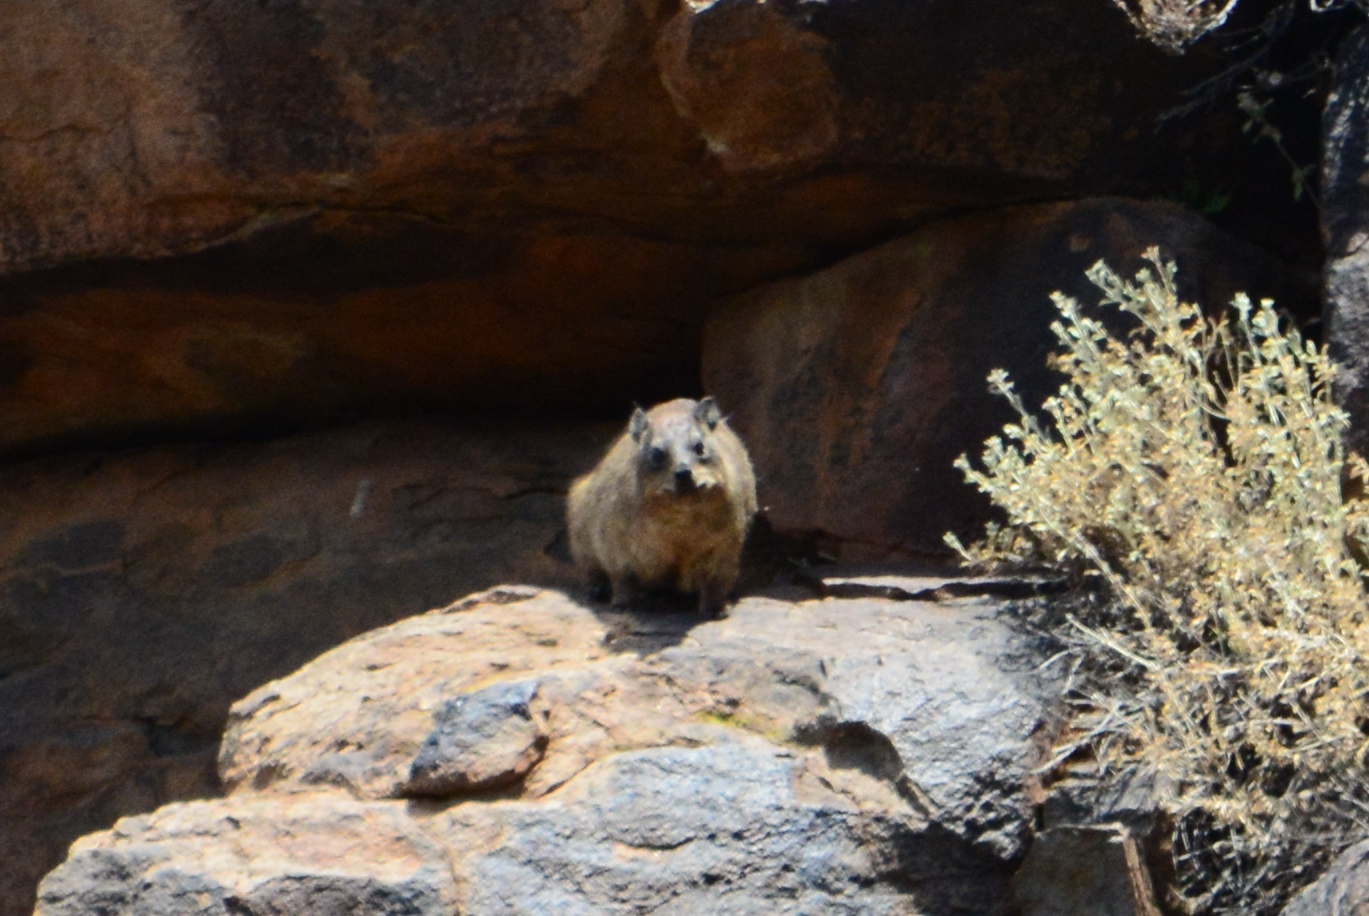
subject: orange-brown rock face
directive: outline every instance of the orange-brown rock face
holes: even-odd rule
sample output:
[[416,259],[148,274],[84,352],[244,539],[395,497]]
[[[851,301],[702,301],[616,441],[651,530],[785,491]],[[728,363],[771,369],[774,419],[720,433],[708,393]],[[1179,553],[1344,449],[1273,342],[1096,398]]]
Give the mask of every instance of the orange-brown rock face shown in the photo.
[[591,412],[682,393],[693,386],[703,312],[710,300],[804,269],[900,227],[959,208],[1122,187],[1151,191],[1145,177],[1175,158],[1174,133],[1155,134],[1155,114],[1219,62],[1165,56],[1134,36],[1123,15],[1104,0],[801,4],[519,0],[499,7],[429,0],[379,11],[338,0],[269,3],[85,0],[17,11],[0,26],[0,196],[0,455],[71,443],[291,426],[323,417],[438,410]]
[[759,249],[705,251],[678,243],[582,236],[506,237],[415,229],[412,221],[355,227],[346,221],[356,249],[295,230],[280,234],[274,250],[218,251],[150,265],[126,262],[26,275],[3,286],[9,313],[0,317],[0,452],[145,435],[214,435],[338,419],[357,413],[472,412],[489,415],[623,412],[633,400],[669,396],[697,385],[697,357],[702,318],[698,303],[796,261]]
[[[0,108],[0,179],[8,204],[0,219],[0,267],[6,272],[91,258],[183,254],[325,210],[398,211],[488,228],[526,225],[530,215],[634,221],[644,234],[683,235],[688,225],[716,239],[763,202],[775,209],[751,220],[752,236],[774,237],[780,211],[809,217],[786,231],[811,235],[822,214],[805,197],[822,183],[776,183],[798,165],[836,165],[867,191],[845,203],[869,229],[886,217],[984,198],[985,182],[1007,189],[1022,178],[1056,183],[1062,189],[1158,152],[1126,133],[1151,124],[1156,106],[1213,62],[1168,59],[1134,36],[1121,13],[1096,0],[1037,2],[778,4],[747,2],[664,5],[607,0],[520,0],[497,9],[429,0],[382,12],[336,0],[313,0],[248,7],[228,2],[82,0],[58,9],[19,10],[0,30],[7,98]],[[913,169],[875,199],[869,176],[848,163]],[[734,171],[755,172],[754,183],[722,188],[716,182]],[[948,168],[968,173],[947,181]]]

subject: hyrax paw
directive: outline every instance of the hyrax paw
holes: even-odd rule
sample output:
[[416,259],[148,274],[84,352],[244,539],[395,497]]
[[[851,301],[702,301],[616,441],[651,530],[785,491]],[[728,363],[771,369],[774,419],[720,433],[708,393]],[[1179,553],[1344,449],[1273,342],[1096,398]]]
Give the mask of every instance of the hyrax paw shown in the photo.
[[712,620],[718,620],[725,619],[728,615],[728,597],[725,592],[712,591],[705,589],[700,595],[698,608],[700,616]]

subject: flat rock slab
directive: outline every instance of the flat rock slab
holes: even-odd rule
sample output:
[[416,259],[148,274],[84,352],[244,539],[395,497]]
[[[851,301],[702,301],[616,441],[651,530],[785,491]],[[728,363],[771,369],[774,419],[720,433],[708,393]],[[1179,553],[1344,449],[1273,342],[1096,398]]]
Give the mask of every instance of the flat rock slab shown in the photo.
[[[219,760],[230,798],[182,810],[205,821],[195,843],[235,843],[223,830],[235,806],[281,801],[403,817],[444,851],[457,882],[460,913],[771,913],[781,899],[794,913],[1011,913],[1010,874],[1024,852],[1029,820],[1023,786],[1044,702],[1031,657],[999,615],[1004,605],[979,599],[932,603],[826,599],[793,603],[763,598],[743,599],[726,620],[698,623],[651,652],[621,651],[613,635],[622,617],[602,618],[558,592],[505,586],[356,638],[235,704]],[[84,840],[43,886],[40,914],[65,913],[106,850],[143,848],[157,832],[161,812]],[[172,867],[200,875],[203,851],[143,862],[128,851],[127,872]],[[321,859],[296,873],[324,883],[329,863]]]

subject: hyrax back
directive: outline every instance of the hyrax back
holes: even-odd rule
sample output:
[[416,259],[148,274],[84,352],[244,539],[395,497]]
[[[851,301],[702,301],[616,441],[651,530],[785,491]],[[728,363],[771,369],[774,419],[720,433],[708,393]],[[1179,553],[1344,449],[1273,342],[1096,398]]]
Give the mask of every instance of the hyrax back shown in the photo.
[[640,587],[665,587],[698,594],[701,613],[720,617],[738,577],[741,548],[757,506],[754,473],[744,445],[724,421],[712,397],[701,400],[678,399],[633,413],[627,431],[614,443],[596,469],[572,483],[568,501],[568,524],[571,551],[577,562],[595,579],[607,578],[615,605],[630,602]]

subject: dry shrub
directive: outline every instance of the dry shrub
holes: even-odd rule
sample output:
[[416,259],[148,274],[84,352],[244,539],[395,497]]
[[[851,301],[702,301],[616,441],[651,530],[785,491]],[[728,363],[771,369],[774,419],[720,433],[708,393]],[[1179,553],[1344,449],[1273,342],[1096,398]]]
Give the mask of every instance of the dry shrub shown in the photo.
[[1221,26],[1240,0],[1113,0],[1126,14],[1136,28],[1153,42],[1171,52],[1178,53],[1205,34]]
[[1155,266],[1128,282],[1100,262],[1087,272],[1104,301],[1135,317],[1136,331],[1116,336],[1061,293],[1053,296],[1062,318],[1051,326],[1066,349],[1052,359],[1067,381],[1042,407],[1050,423],[1028,413],[1003,370],[990,373],[990,387],[1013,403],[1021,418],[987,443],[978,470],[962,455],[956,466],[1003,510],[1008,520],[970,549],[947,539],[974,563],[1061,566],[1098,585],[1099,600],[1079,602],[1069,619],[1077,665],[1068,688],[1074,731],[1055,759],[1086,749],[1109,771],[1138,769],[1157,776],[1177,825],[1176,855],[1185,890],[1200,911],[1269,912],[1326,855],[1367,833],[1364,800],[1369,632],[1364,578],[1351,549],[1362,550],[1369,528],[1367,503],[1342,499],[1342,474],[1366,478],[1366,463],[1341,451],[1348,418],[1331,401],[1328,357],[1280,320],[1271,303],[1235,298],[1229,315],[1213,321],[1175,295],[1174,264],[1161,263],[1154,248],[1145,255]]

